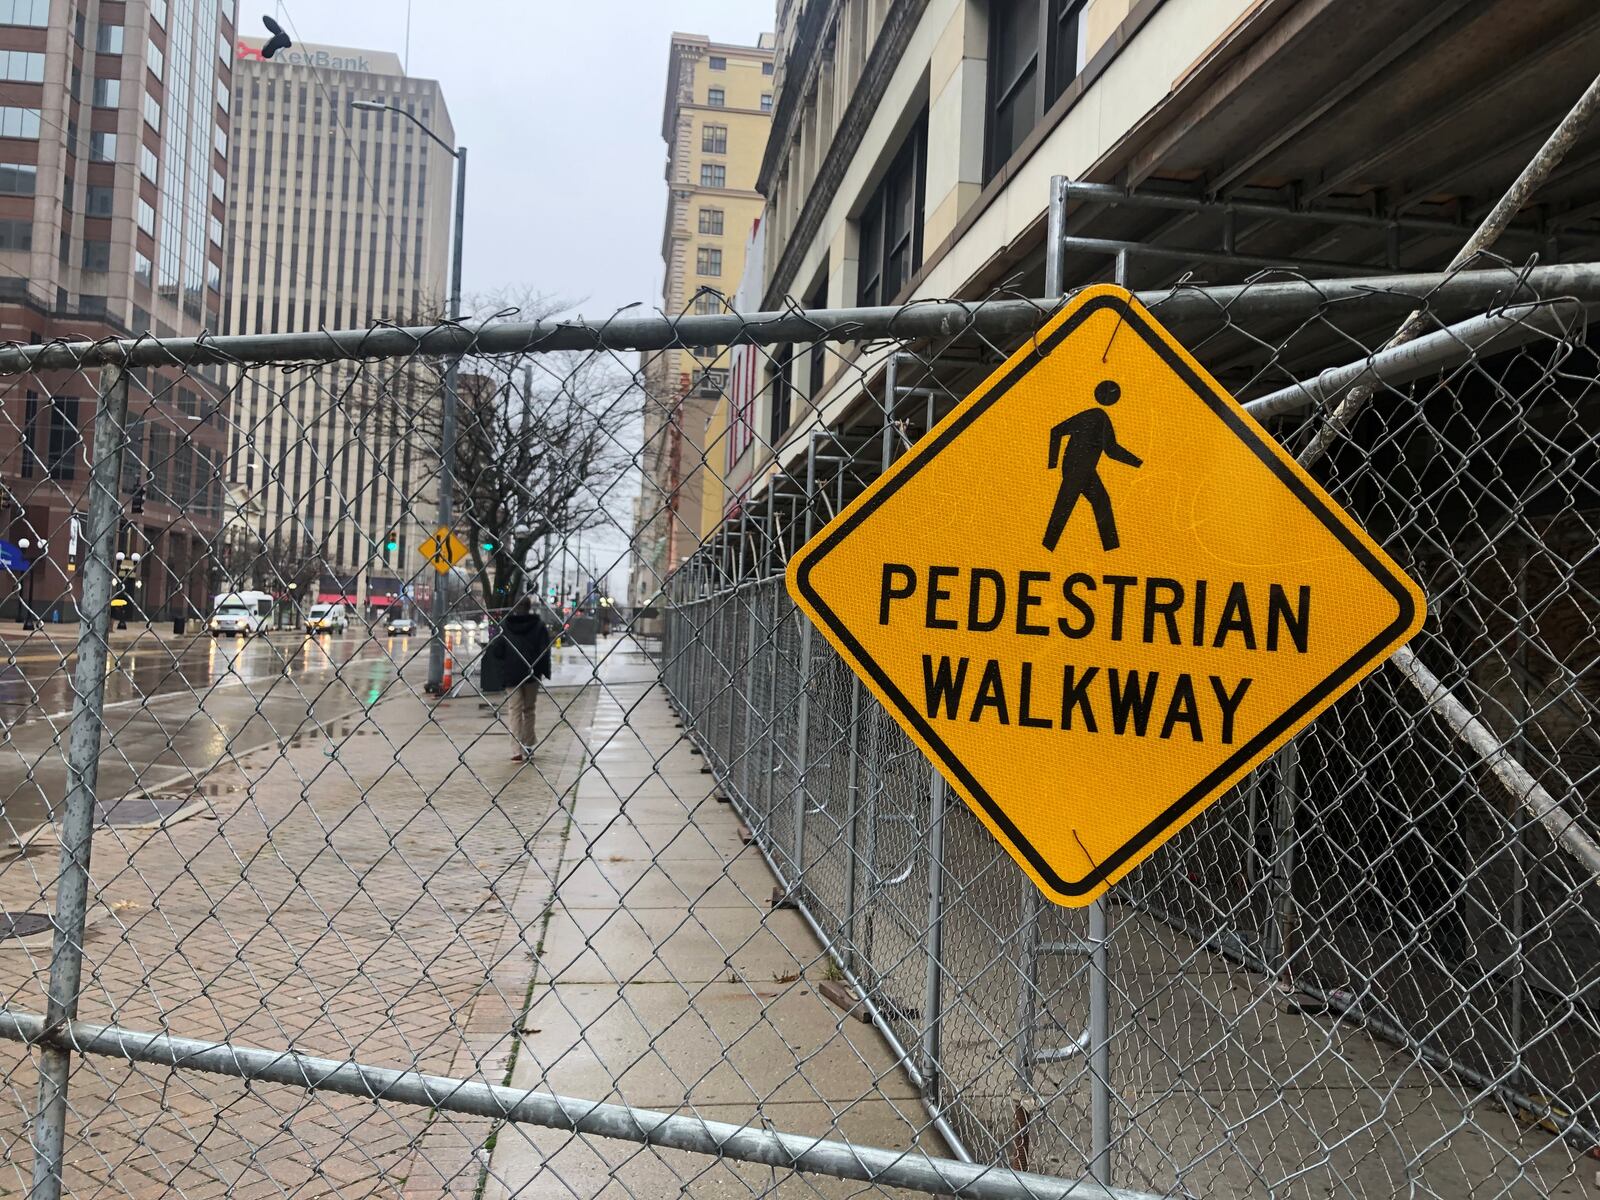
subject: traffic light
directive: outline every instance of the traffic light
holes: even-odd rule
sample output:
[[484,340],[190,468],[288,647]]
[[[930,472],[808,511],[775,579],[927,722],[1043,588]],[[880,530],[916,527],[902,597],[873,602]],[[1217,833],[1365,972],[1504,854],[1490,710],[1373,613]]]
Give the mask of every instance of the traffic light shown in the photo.
[[142,485],[133,490],[130,507],[131,514],[143,514],[145,510],[146,491]]
[[481,549],[487,553],[492,553],[495,549],[495,543],[491,540],[486,540],[481,543]]
[[383,546],[387,553],[393,553],[397,551],[399,547],[396,533],[390,533]]

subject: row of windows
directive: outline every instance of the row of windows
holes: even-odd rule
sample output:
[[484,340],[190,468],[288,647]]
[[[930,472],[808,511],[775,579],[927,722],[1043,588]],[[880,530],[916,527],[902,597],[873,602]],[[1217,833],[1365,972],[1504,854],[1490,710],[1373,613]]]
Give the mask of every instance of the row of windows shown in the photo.
[[[725,56],[708,56],[709,69],[717,71],[726,70],[727,60]],[[762,62],[762,75],[771,76],[774,72],[774,64],[770,61]]]
[[[33,478],[37,469],[54,479],[71,480],[76,474],[77,451],[81,441],[79,430],[79,402],[76,398],[52,397],[44,400],[49,409],[48,416],[42,416],[38,395],[30,391],[26,396],[22,438],[25,449],[22,457],[21,474],[23,478]],[[47,436],[47,444],[41,444]]]
[[0,50],[0,79],[18,82],[42,82],[44,78],[45,55],[40,53],[12,50]]
[[36,108],[27,108],[4,106],[0,108],[0,136],[33,139],[38,139],[40,132],[40,110]]
[[47,27],[49,19],[50,0],[0,0],[0,25],[13,25],[39,27]]
[[[726,107],[725,89],[719,88],[709,88],[707,96],[707,104],[711,107]],[[763,93],[760,98],[760,112],[771,112],[773,99],[771,93]]]
[[35,195],[38,170],[35,164],[26,164],[0,163],[0,194],[21,195]]

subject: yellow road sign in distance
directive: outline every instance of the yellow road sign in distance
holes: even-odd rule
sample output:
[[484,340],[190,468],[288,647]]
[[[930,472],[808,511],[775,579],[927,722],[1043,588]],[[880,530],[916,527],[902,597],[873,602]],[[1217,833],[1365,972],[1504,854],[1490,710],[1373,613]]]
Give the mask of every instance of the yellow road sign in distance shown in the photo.
[[1407,641],[1425,620],[1421,591],[1377,544],[1124,289],[1101,285],[1080,294],[790,561],[787,582],[792,596],[1029,876],[1058,904],[1080,906],[1100,895]]
[[465,558],[468,549],[448,527],[442,526],[433,535],[420,544],[419,551],[430,563],[439,574],[444,575],[458,562]]

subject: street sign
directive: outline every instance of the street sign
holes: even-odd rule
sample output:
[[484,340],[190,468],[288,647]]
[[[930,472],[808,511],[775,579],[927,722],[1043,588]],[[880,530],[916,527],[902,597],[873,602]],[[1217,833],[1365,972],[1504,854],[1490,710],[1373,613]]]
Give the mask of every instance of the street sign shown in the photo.
[[794,599],[1029,876],[1056,903],[1078,907],[1099,896],[1359,681],[1420,628],[1426,611],[1422,592],[1361,528],[1124,289],[1102,285],[1081,294],[791,559],[787,582]]
[[441,526],[434,535],[421,543],[419,550],[439,574],[444,575],[458,562],[465,558],[468,549],[448,527]]

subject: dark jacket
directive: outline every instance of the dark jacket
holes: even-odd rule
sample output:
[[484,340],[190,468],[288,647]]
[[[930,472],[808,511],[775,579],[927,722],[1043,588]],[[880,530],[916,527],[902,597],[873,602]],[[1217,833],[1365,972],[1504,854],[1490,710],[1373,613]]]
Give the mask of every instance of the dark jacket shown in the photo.
[[482,657],[481,689],[485,692],[496,692],[518,687],[535,675],[546,679],[550,678],[552,638],[543,620],[536,614],[510,614],[505,620],[500,632],[487,644]]

